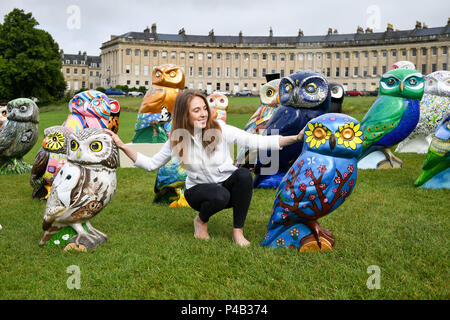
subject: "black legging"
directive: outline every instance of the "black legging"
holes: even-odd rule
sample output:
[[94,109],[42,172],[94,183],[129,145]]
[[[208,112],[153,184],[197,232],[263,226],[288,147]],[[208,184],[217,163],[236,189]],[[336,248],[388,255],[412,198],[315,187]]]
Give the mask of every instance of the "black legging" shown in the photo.
[[226,208],[233,208],[233,220],[234,228],[243,228],[251,200],[253,186],[251,172],[245,168],[239,168],[233,172],[231,176],[223,182],[218,183],[198,184],[184,191],[185,197],[190,206],[199,212],[200,219],[204,222],[208,222],[210,217],[216,213]]

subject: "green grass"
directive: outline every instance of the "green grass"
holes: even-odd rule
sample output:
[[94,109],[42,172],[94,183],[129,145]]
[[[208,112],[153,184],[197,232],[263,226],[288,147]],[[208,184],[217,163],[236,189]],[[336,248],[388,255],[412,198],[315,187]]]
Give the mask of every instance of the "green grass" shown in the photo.
[[[249,248],[240,248],[231,242],[232,209],[225,210],[212,217],[209,224],[210,240],[204,241],[193,239],[193,221],[196,211],[186,208],[173,209],[152,203],[156,174],[133,168],[121,168],[117,170],[118,186],[113,200],[92,222],[95,227],[108,234],[110,240],[94,251],[87,253],[66,253],[57,248],[39,248],[38,243],[42,235],[41,224],[45,203],[32,199],[28,175],[0,176],[0,224],[4,227],[0,232],[0,299],[449,299],[449,224],[450,192],[446,190],[428,190],[413,188],[413,182],[420,173],[425,155],[400,154],[405,168],[388,171],[359,170],[357,184],[351,197],[336,211],[320,220],[321,225],[333,232],[336,242],[335,251],[325,253],[299,253],[291,249],[273,249],[260,247],[271,212],[275,190],[255,190],[245,227],[245,234],[252,244]],[[44,128],[62,123],[68,114],[65,105],[42,109],[40,127],[40,141]],[[136,112],[122,112],[119,134],[125,142],[131,141]],[[70,290],[65,286],[69,275],[65,270],[73,264],[81,268],[81,290]],[[381,268],[381,290],[369,290],[365,284],[369,276],[366,271],[371,264]],[[230,114],[228,122],[239,127],[244,126],[251,114]],[[366,102],[351,97],[351,105],[355,106],[352,115],[362,118]],[[32,163],[39,144],[24,157],[27,162]]]

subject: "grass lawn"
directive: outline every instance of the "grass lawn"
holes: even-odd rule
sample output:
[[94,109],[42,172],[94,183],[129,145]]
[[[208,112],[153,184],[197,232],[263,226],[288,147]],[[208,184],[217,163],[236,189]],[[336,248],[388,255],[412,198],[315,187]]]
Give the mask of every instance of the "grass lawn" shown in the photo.
[[[212,217],[209,225],[210,241],[194,240],[193,227],[194,210],[185,208],[172,209],[167,206],[152,204],[156,174],[133,168],[121,168],[117,170],[118,186],[113,201],[91,222],[95,227],[109,235],[109,241],[90,253],[65,252],[56,248],[39,248],[38,243],[42,234],[41,225],[45,203],[32,199],[28,175],[0,176],[0,223],[3,228],[0,232],[0,299],[277,299],[449,299],[449,225],[450,191],[417,189],[412,184],[420,173],[425,155],[399,154],[404,163],[404,168],[390,171],[359,170],[357,184],[350,198],[336,211],[320,220],[322,226],[333,232],[336,242],[335,251],[325,253],[299,253],[295,250],[262,248],[259,244],[265,234],[276,190],[255,190],[245,227],[245,234],[252,243],[250,247],[240,248],[231,242],[232,209],[225,210]],[[259,98],[231,98],[228,123],[242,128],[259,103]],[[43,108],[39,128],[41,141],[44,128],[62,123],[67,116],[67,106],[59,105]],[[345,98],[344,111],[360,119],[373,101],[372,97],[356,98]],[[119,134],[126,143],[133,137],[136,112],[121,112]],[[69,275],[66,271],[70,265],[80,266],[81,274],[81,290],[69,290],[66,285]],[[366,268],[377,265],[381,271],[380,290],[369,290],[366,285],[369,275]],[[141,98],[120,98],[123,110],[137,110]],[[32,163],[39,147],[38,143],[24,158],[28,163]]]

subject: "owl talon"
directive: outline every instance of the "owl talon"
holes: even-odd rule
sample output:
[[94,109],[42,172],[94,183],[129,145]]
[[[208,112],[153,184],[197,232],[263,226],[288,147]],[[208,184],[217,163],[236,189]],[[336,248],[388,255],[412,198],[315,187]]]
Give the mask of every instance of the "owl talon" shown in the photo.
[[80,240],[84,240],[86,241],[93,246],[95,246],[96,241],[97,237],[95,235],[87,233],[82,233],[84,234],[78,234],[78,235],[75,240],[75,243],[78,247],[80,244]]

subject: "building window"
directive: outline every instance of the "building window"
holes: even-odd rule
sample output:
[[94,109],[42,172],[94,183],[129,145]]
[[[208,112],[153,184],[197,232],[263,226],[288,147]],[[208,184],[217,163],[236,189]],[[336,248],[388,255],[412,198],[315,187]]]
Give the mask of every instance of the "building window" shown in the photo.
[[217,78],[221,77],[221,71],[220,67],[217,67],[216,72],[216,74]]
[[230,89],[230,84],[229,83],[225,83],[225,91],[227,91],[227,93]]
[[272,53],[271,55],[272,59],[272,61],[276,61],[276,54]]
[[198,70],[198,76],[203,76],[203,71],[202,67],[199,67]]
[[74,81],[74,91],[80,90],[79,89],[78,81]]
[[382,66],[382,74],[386,73],[386,66]]
[[283,53],[280,54],[280,59],[281,61],[285,61],[285,54]]
[[317,53],[317,59],[320,60],[322,59],[322,53],[318,52],[320,53]]
[[312,60],[313,54],[312,53],[308,53],[307,56],[308,60]]
[[363,77],[367,77],[368,73],[368,67],[366,66],[364,67],[363,68]]
[[194,82],[190,82],[189,85],[189,89],[194,89]]
[[373,56],[375,59],[378,55],[378,52],[377,51],[373,51]]
[[212,68],[210,67],[208,67],[207,72],[207,76],[210,77],[212,76]]
[[349,59],[349,55],[350,56],[349,52],[345,52],[345,59]]
[[65,64],[66,62],[66,64],[70,64],[70,60],[66,60]]
[[216,90],[221,90],[221,85],[222,84],[218,83],[216,85]]
[[397,51],[395,50],[392,51],[392,56],[395,57],[397,56]]
[[262,68],[262,77],[265,77],[266,73],[266,68]]
[[239,60],[239,53],[235,53],[235,57],[234,58],[235,60]]
[[130,85],[131,83],[131,81],[129,80],[127,80],[127,85]]
[[427,54],[427,49],[426,48],[422,48],[422,56],[426,56]]
[[340,76],[340,68],[338,67],[336,67],[335,76],[338,77]]
[[207,55],[207,59],[210,60],[212,59],[212,53],[208,53]]
[[377,67],[375,66],[373,66],[372,75],[374,75],[374,77],[377,73]]
[[358,76],[358,67],[354,67],[354,76]]
[[189,59],[192,59],[190,60],[194,59],[194,54],[195,53],[191,52],[189,54]]
[[157,50],[153,50],[153,57],[158,57],[158,51]]
[[189,68],[189,76],[192,77],[193,77],[194,73],[193,68],[191,65]]
[[130,66],[128,63],[126,66],[126,73],[129,74],[130,72]]
[[349,75],[349,67],[345,67],[344,72],[344,77],[348,77]]
[[70,90],[71,86],[70,85],[70,81],[67,81],[67,90]]
[[340,58],[340,54],[338,51],[335,55],[337,60],[341,59]]
[[417,54],[417,49],[416,48],[412,48],[411,55],[415,57]]
[[216,56],[217,59],[221,59],[221,53],[217,53]]
[[86,74],[86,69],[82,69],[81,68],[82,74]]
[[97,70],[96,75],[98,77],[100,75],[98,71]]
[[144,50],[144,56],[147,57],[149,52],[149,50]]
[[442,47],[442,54],[445,55],[447,54],[447,47]]
[[290,68],[289,73],[291,76],[294,72],[294,70],[292,69],[291,70]]
[[167,51],[162,51],[162,58],[167,58]]
[[331,53],[327,52],[326,55],[327,60],[330,60],[331,58]]
[[85,61],[83,59],[81,62],[81,65],[85,65]]
[[90,86],[89,86],[92,91],[93,88],[93,83],[90,83]]
[[443,63],[442,65],[442,69],[445,70],[447,70],[447,63]]
[[141,50],[137,49],[135,51],[135,56],[139,56],[140,55],[140,51]]
[[358,52],[354,52],[354,58],[357,59],[359,58],[359,53]]
[[185,52],[180,52],[180,59],[184,59],[185,57]]
[[126,49],[126,54],[128,57],[131,53],[131,49]]
[[135,65],[135,75],[139,75],[139,65]]
[[92,78],[93,75],[93,71],[90,71],[90,75]]
[[244,68],[244,77],[247,78],[248,76],[248,69],[246,68]]
[[432,68],[431,72],[433,72],[437,71],[437,65],[436,64],[432,64]]
[[203,60],[203,53],[198,53],[198,60]]
[[294,61],[294,57],[295,57],[294,53],[290,53],[289,55],[290,57],[290,61]]
[[78,74],[78,69],[76,68],[74,68],[74,74]]
[[383,57],[387,57],[387,51],[382,51],[382,55]]
[[148,86],[149,82],[150,81],[145,81],[145,86]]
[[253,83],[253,91],[256,91],[257,89],[257,84],[255,83]]
[[422,64],[422,72],[421,70],[422,74],[426,74],[427,73],[426,69],[427,71],[426,64]]
[[73,64],[75,64],[75,65],[79,63],[77,63],[78,61],[77,60],[73,60]]
[[144,65],[144,76],[148,76],[149,72],[149,69],[148,65]]
[[66,73],[69,74],[70,74],[70,69],[68,68],[66,68]]
[[226,60],[230,60],[230,58],[231,54],[230,53],[226,53]]
[[253,68],[253,77],[256,78],[257,76],[257,69],[255,68]]
[[230,76],[230,67],[226,67],[226,77],[229,78]]
[[136,82],[136,86],[139,86],[140,82],[138,79]]
[[248,61],[249,57],[249,54],[248,53],[244,53],[244,61]]
[[236,78],[239,77],[239,68],[235,68],[235,76]]
[[198,84],[198,90],[203,90],[203,84],[204,83],[200,82]]
[[368,58],[368,51],[365,51],[363,52],[364,58]]
[[405,57],[406,57],[407,52],[404,48],[402,51],[402,56]]
[[176,58],[176,52],[172,51],[171,53],[171,57],[172,59]]
[[298,56],[298,58],[301,62],[304,58],[304,54],[303,53],[299,53]]
[[282,70],[281,68],[280,73],[281,78],[285,77],[285,72],[283,68]]
[[432,49],[432,55],[435,56],[437,55],[437,49],[438,48],[434,47]]
[[329,77],[331,76],[331,72],[329,67],[327,68],[326,69],[326,76]]
[[257,53],[253,53],[253,60],[258,60],[258,54]]

